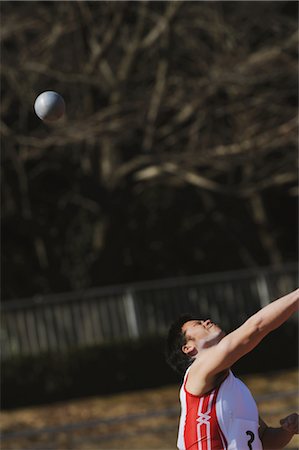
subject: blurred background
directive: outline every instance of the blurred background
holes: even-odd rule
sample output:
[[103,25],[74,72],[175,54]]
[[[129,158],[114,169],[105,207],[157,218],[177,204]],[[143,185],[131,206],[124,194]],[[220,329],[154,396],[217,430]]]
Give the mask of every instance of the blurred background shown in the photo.
[[[2,355],[2,449],[174,449],[177,433],[179,380],[164,361],[164,340],[170,323],[179,313],[189,311],[219,321],[228,332],[259,308],[297,287],[298,213],[298,174],[297,157],[298,123],[298,2],[289,1],[196,2],[190,1],[25,1],[1,1],[1,17],[2,271],[1,339]],[[256,396],[263,418],[275,427],[280,418],[297,409],[298,329],[294,318],[266,339],[260,347],[237,364],[236,373],[245,378]],[[32,110],[36,97],[45,90],[59,91],[66,103],[66,116],[53,124],[42,123]]]

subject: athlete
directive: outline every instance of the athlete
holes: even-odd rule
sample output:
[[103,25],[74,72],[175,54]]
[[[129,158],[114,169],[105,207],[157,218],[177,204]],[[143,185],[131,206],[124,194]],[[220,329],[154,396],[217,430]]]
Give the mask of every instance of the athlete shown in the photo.
[[293,314],[298,310],[299,296],[299,288],[266,306],[250,317],[247,321],[234,331],[226,335],[221,328],[210,320],[200,320],[188,315],[181,316],[170,328],[166,345],[166,355],[168,363],[176,370],[185,376],[180,390],[181,412],[177,445],[180,450],[258,450],[267,449],[272,450],[284,448],[294,435],[298,433],[298,416],[295,412],[280,421],[280,428],[270,428],[259,417],[256,404],[249,390],[244,383],[233,375],[231,367],[234,363],[257,346],[266,335],[281,325]]

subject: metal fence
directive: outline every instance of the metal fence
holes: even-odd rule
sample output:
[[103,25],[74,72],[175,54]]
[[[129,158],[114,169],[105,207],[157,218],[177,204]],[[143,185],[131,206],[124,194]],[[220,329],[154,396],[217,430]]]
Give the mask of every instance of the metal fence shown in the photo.
[[2,326],[1,331],[2,357],[6,359],[19,354],[36,354],[49,351],[65,351],[69,349],[156,335],[165,335],[171,321],[182,312],[192,312],[204,318],[210,317],[228,331],[244,321],[247,317],[272,300],[291,291],[297,287],[297,265],[289,265],[282,268],[266,268],[162,280],[86,290],[87,291],[2,302],[1,309]]

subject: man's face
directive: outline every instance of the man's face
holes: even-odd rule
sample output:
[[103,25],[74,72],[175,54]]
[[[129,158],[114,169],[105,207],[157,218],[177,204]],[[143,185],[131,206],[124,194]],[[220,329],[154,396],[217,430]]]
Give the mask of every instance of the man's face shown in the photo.
[[189,353],[193,354],[197,353],[201,349],[210,347],[217,344],[223,338],[225,334],[218,325],[215,324],[209,319],[205,320],[192,320],[185,322],[182,327],[182,331],[186,337],[186,344],[182,347],[183,353]]

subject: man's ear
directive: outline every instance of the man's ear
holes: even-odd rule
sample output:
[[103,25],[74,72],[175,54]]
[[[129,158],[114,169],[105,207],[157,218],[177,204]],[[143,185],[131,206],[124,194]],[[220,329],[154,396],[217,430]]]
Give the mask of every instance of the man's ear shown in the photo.
[[197,350],[193,344],[186,344],[182,346],[182,351],[187,355],[192,357],[196,355],[197,354]]

